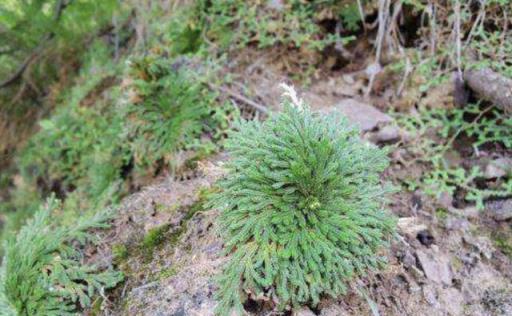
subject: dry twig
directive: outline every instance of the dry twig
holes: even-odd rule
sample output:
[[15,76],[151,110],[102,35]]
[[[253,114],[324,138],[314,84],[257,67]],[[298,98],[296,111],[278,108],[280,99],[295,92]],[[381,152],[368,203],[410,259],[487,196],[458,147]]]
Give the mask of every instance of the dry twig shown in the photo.
[[[47,42],[51,40],[55,35],[54,31],[44,36],[40,43],[28,57],[24,61],[10,77],[0,83],[0,89],[8,86],[12,84],[18,80],[23,75],[25,71],[28,67],[42,52]],[[74,0],[67,2],[64,0],[59,0],[56,6],[54,15],[54,19],[56,22],[59,21],[65,8],[69,6]]]
[[217,89],[231,97],[252,107],[261,112],[265,114],[268,114],[268,109],[264,106],[240,94],[227,88],[221,86],[217,87],[213,86],[214,85],[209,84],[210,89],[214,90]]

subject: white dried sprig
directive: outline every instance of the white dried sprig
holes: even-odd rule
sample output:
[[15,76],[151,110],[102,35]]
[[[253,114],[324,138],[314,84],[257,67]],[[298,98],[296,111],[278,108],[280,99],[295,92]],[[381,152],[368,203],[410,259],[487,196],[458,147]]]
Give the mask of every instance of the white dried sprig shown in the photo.
[[304,101],[300,98],[298,96],[296,91],[294,87],[286,84],[287,83],[282,83],[281,82],[280,87],[284,90],[283,95],[284,98],[289,98],[293,106],[294,106],[298,109],[303,110],[304,108]]

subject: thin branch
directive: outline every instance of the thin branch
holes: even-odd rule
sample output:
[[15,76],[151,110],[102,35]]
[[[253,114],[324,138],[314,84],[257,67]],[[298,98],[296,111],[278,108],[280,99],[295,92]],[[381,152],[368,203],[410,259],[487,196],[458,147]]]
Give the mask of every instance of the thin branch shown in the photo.
[[504,21],[503,30],[501,36],[501,41],[500,46],[498,50],[498,54],[499,58],[505,58],[504,54],[505,46],[507,38],[508,28],[509,21],[507,13],[507,8],[505,5],[502,10],[503,10]]
[[[25,71],[33,60],[37,58],[39,54],[43,51],[45,44],[49,41],[55,36],[55,32],[51,32],[43,37],[42,41],[36,48],[24,61],[10,77],[0,83],[0,89],[9,86],[15,82],[23,75]],[[72,0],[68,2],[64,0],[59,0],[56,6],[54,17],[55,22],[59,21],[65,8],[74,1]]]
[[403,48],[399,46],[399,49],[402,55],[406,62],[405,67],[403,78],[397,90],[396,95],[400,97],[405,87],[407,80],[409,76],[412,72],[414,68],[411,63],[409,58],[405,53]]
[[381,54],[383,41],[385,36],[385,34],[387,27],[387,22],[389,14],[389,9],[390,1],[388,0],[380,0],[379,3],[379,16],[378,18],[379,22],[379,26],[377,38],[376,63],[380,63]]
[[214,90],[217,89],[224,93],[228,94],[231,97],[252,107],[261,112],[265,114],[268,114],[268,109],[264,106],[240,94],[222,86],[216,87],[210,84],[208,84],[210,88],[210,89]]
[[437,14],[435,4],[430,1],[429,2],[429,6],[428,4],[429,9],[428,11],[430,16],[429,21],[430,19],[430,26],[431,30],[430,39],[430,50],[431,56],[435,56],[436,51],[437,33],[437,25],[436,18]]
[[459,0],[455,0],[455,20],[456,52],[456,61],[457,73],[460,80],[462,80],[462,71],[461,66],[462,68],[461,61],[461,34],[460,30],[461,20],[461,9],[460,2]]
[[365,21],[365,15],[364,10],[362,5],[361,0],[357,0],[358,9],[360,16],[364,32],[366,33],[367,31],[367,27]]
[[42,49],[41,45],[36,48],[36,49],[31,55],[26,58],[24,62],[20,65],[13,75],[7,79],[0,83],[0,89],[8,86],[12,84],[18,80],[23,74],[24,72],[32,61],[36,58]]
[[377,37],[376,41],[377,45],[376,50],[375,64],[368,66],[371,68],[371,72],[369,75],[369,81],[368,86],[365,93],[365,97],[368,97],[371,93],[375,77],[378,72],[380,72],[381,67],[380,62],[383,42],[386,34],[387,27],[387,23],[389,16],[390,0],[379,0],[379,4],[378,21],[379,24]]
[[468,47],[474,34],[474,33],[479,26],[484,23],[485,19],[485,11],[486,0],[481,0],[480,3],[480,10],[478,15],[470,30],[469,34],[468,34],[464,48]]
[[65,0],[59,0],[57,3],[54,15],[54,21],[57,22],[59,21],[62,15],[63,11],[73,0],[68,1],[70,2],[65,2]]

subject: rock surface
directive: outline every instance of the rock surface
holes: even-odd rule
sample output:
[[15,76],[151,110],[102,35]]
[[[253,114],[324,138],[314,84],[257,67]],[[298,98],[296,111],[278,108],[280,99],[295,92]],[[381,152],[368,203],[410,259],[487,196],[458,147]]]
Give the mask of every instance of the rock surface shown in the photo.
[[450,285],[452,284],[452,275],[449,258],[444,254],[436,252],[432,250],[428,249],[429,250],[417,250],[416,254],[418,259],[419,264],[425,274],[427,278],[434,282],[439,284]]
[[336,111],[347,117],[350,122],[358,126],[364,132],[370,131],[375,129],[381,124],[390,123],[393,121],[391,117],[383,113],[377,109],[373,106],[369,104],[358,101],[354,99],[344,99],[334,106],[328,109],[326,112]]
[[501,157],[501,158],[496,159],[491,161],[487,164],[485,168],[484,175],[486,179],[492,179],[504,177],[508,174],[512,174],[512,159],[510,158]]
[[453,316],[458,316],[463,315],[464,309],[464,299],[461,293],[456,288],[450,287],[452,288],[443,289],[439,296],[439,300],[440,304],[444,307],[448,315]]
[[[214,219],[217,215],[214,210],[195,213],[194,208],[201,198],[201,192],[208,189],[215,180],[223,173],[222,168],[209,161],[203,164],[199,177],[179,182],[167,179],[148,187],[124,200],[121,205],[118,216],[111,230],[104,238],[104,250],[91,259],[97,262],[112,261],[125,275],[124,287],[117,296],[109,309],[109,315],[138,315],[143,316],[160,315],[205,316],[212,315],[216,304],[213,296],[215,285],[212,276],[218,274],[225,259],[222,255],[222,245],[214,229]],[[114,258],[111,248],[120,245],[127,250],[127,258]],[[160,239],[147,239],[154,232],[161,234]]]
[[400,130],[398,127],[391,125],[387,125],[383,127],[375,134],[374,141],[379,143],[380,142],[391,142],[399,140],[401,136],[400,134]]
[[499,200],[487,202],[485,206],[485,211],[494,219],[498,221],[505,221],[511,219],[512,219],[512,199],[507,199],[505,200]]
[[315,313],[310,309],[306,307],[302,308],[301,308],[293,312],[292,316],[315,316]]
[[320,316],[350,316],[351,314],[345,309],[340,306],[334,305],[329,306],[329,307],[322,309]]
[[421,231],[425,231],[429,228],[423,223],[421,223],[419,219],[415,217],[401,217],[403,218],[399,218],[397,224],[398,232],[405,236],[409,237],[407,238],[413,239],[417,237],[418,233],[423,232]]

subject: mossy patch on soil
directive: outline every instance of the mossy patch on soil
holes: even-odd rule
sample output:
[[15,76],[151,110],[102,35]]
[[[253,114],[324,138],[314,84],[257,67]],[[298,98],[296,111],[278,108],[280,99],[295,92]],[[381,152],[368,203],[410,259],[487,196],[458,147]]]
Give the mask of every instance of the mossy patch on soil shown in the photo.
[[492,234],[492,239],[494,243],[495,246],[506,255],[510,258],[512,259],[512,232],[507,232],[497,231]]
[[437,219],[441,222],[445,222],[448,217],[448,211],[445,209],[443,208],[439,208],[435,211]]
[[178,272],[180,267],[173,265],[173,266],[166,268],[160,271],[161,272],[157,275],[157,279],[160,280],[169,278],[175,276]]
[[[208,210],[205,206],[209,196],[214,189],[202,187],[197,190],[195,202],[190,205],[181,205],[178,203],[169,205],[161,204],[155,205],[157,212],[171,212],[177,216],[181,216],[181,220],[178,225],[173,225],[166,223],[148,230],[143,236],[139,236],[138,241],[127,243],[113,243],[112,248],[113,262],[125,275],[125,280],[129,287],[124,290],[129,292],[131,288],[134,288],[141,285],[140,280],[145,283],[152,282],[156,282],[176,276],[182,268],[179,262],[166,259],[172,259],[174,252],[187,230],[189,222],[197,213]],[[128,308],[131,304],[129,295],[121,299],[119,289],[115,294],[118,298],[118,310],[122,311],[126,313]],[[187,245],[184,248],[191,246]]]
[[112,247],[112,251],[113,259],[114,263],[118,265],[125,261],[128,257],[128,251],[127,247],[123,244],[114,244]]
[[150,251],[162,243],[165,239],[165,235],[168,231],[169,230],[169,226],[170,225],[166,224],[164,225],[150,229],[144,237],[141,245],[143,250],[148,251]]
[[155,206],[155,210],[156,212],[169,213],[175,213],[179,210],[180,206],[177,202],[176,204],[167,205],[163,204],[156,204]]

